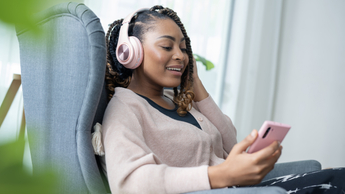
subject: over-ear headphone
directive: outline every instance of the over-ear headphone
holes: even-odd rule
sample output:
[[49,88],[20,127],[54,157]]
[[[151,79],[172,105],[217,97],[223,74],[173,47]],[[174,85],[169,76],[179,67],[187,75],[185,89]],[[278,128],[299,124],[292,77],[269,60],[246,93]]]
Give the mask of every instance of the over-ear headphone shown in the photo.
[[143,49],[142,45],[140,41],[137,37],[133,36],[128,36],[128,32],[129,24],[132,18],[136,13],[148,10],[147,8],[143,8],[134,12],[129,15],[123,20],[119,35],[118,42],[116,50],[116,56],[118,61],[125,67],[129,69],[134,69],[138,67],[141,63],[143,59]]

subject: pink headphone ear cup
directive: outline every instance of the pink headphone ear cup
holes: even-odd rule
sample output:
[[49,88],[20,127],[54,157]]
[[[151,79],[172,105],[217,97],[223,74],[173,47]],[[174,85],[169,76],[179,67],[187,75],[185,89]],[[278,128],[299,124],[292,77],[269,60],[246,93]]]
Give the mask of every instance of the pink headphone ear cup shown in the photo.
[[130,42],[133,49],[132,48],[133,54],[133,56],[131,60],[128,64],[124,65],[126,68],[130,69],[134,69],[138,67],[142,62],[143,58],[143,49],[142,45],[140,41],[137,37],[131,36],[130,35],[129,40]]
[[143,48],[141,43],[139,39],[133,36],[128,37],[128,30],[129,24],[132,18],[136,13],[144,11],[149,9],[145,8],[141,8],[134,12],[129,15],[122,21],[122,25],[120,29],[117,47],[116,50],[116,57],[119,63],[120,63],[125,67],[129,69],[134,69],[138,67],[142,62],[143,58]]

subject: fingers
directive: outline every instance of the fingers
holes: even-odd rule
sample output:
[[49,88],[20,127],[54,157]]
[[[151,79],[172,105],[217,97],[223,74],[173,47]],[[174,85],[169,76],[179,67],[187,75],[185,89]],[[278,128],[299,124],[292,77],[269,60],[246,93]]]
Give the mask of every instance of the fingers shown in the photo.
[[194,57],[193,58],[193,79],[198,79],[198,73],[196,61]]
[[246,151],[246,150],[249,146],[253,144],[256,139],[258,135],[258,134],[257,130],[253,130],[246,138],[237,144],[233,147],[233,151],[232,152],[239,154],[245,151]]
[[223,167],[220,174],[224,176],[221,180],[226,180],[226,186],[239,185],[258,184],[274,167],[274,165],[280,157],[282,148],[278,142],[273,143],[267,147],[259,151],[252,154],[245,153],[246,149],[254,143],[258,136],[258,132],[254,129],[250,135],[249,135],[243,140],[234,146],[225,162],[221,164]]
[[[279,142],[278,145],[278,149],[271,155],[267,158],[263,157],[259,163],[257,163],[260,167],[261,165],[262,170],[260,174],[260,176],[261,174],[263,179],[270,171],[274,169],[274,166],[275,164],[278,160],[281,155],[282,151],[282,146],[279,145]],[[273,146],[275,146],[275,144],[270,144]],[[262,156],[264,156],[263,154]]]
[[282,153],[282,146],[280,145],[278,150],[273,154],[272,155],[271,157],[274,161],[274,163],[277,162],[277,161],[280,157]]
[[272,170],[273,170],[275,163],[277,162],[281,155],[282,151],[282,146],[280,146],[278,150],[269,158],[266,161],[266,163],[267,167],[265,172],[264,173],[266,174],[270,172]]
[[282,153],[282,146],[278,146],[280,147],[270,156],[266,158],[265,157],[261,158],[261,159],[260,163],[268,167],[272,167],[269,171],[272,169],[273,169],[274,165],[278,160],[280,157]]
[[268,158],[270,157],[279,149],[280,145],[276,140],[275,142],[274,142],[270,145],[265,148],[264,148],[259,151],[253,154],[255,154],[259,156],[257,157],[264,158]]

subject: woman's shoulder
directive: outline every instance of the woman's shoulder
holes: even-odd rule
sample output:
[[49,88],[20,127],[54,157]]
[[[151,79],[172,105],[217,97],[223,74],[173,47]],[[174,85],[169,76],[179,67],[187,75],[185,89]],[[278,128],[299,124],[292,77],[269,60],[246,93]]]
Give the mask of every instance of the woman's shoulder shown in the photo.
[[115,87],[114,97],[118,98],[122,98],[123,96],[134,97],[137,95],[131,90],[126,88],[120,87]]
[[141,101],[142,98],[131,90],[126,88],[120,87],[116,87],[115,90],[115,92],[111,100],[117,100],[123,102],[136,102]]
[[146,101],[138,95],[131,90],[127,89],[128,88],[116,87],[115,90],[115,92],[108,105],[108,107],[110,106],[117,109],[127,108],[132,109],[133,107],[137,107],[141,105],[145,104]]
[[141,113],[146,112],[147,112],[147,101],[132,91],[128,89],[124,88],[116,87],[115,92],[113,96],[108,104],[104,116],[107,119],[109,115],[111,120],[116,120],[116,121],[129,119],[127,118],[129,117],[135,117],[140,118],[142,117]]

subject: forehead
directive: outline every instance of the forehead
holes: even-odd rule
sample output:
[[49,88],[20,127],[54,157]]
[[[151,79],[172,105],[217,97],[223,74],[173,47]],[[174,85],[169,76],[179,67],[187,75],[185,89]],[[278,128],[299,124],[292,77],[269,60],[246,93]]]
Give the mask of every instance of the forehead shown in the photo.
[[152,39],[157,38],[163,36],[171,36],[175,38],[175,39],[179,41],[184,37],[182,32],[178,25],[171,19],[170,18],[168,19],[159,19],[152,25],[155,25],[151,27],[154,27],[146,33],[144,35],[145,38],[143,39]]

